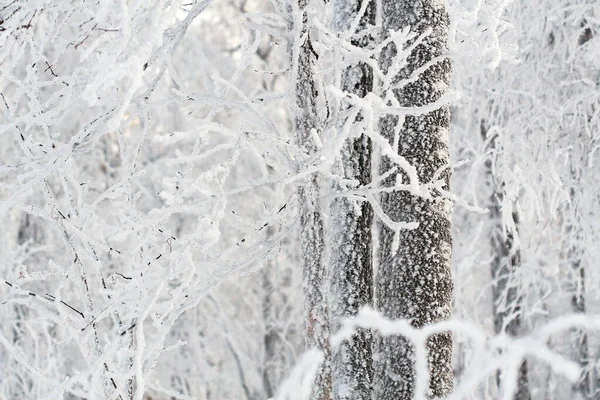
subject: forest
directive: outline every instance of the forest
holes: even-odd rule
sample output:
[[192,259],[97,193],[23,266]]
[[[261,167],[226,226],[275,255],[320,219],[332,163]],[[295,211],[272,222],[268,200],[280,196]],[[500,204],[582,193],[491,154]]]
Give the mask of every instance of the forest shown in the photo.
[[596,0],[0,0],[0,357],[0,400],[37,400],[600,400],[600,33],[600,3]]

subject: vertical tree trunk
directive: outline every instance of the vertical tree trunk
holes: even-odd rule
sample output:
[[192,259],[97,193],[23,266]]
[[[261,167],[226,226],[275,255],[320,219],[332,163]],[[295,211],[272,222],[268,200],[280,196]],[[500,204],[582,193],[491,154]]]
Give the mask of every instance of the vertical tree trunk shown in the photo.
[[279,379],[279,369],[280,365],[279,352],[281,349],[281,334],[274,311],[275,303],[273,300],[274,285],[270,275],[273,271],[269,262],[262,272],[262,284],[264,293],[263,314],[265,329],[263,340],[264,344],[265,359],[263,365],[262,378],[266,399],[274,398]]
[[[568,261],[572,268],[571,275],[572,294],[571,301],[571,308],[575,313],[582,314],[586,314],[585,287],[585,269],[582,263],[583,256],[585,251],[581,244],[581,229],[578,227],[581,222],[577,216],[576,206],[578,202],[576,195],[575,186],[579,180],[576,172],[572,167],[571,176],[574,181],[570,191],[571,203],[571,221],[567,227],[567,231],[573,235],[571,242],[571,246],[568,250]],[[592,386],[593,372],[593,366],[590,365],[590,356],[588,340],[588,335],[585,329],[581,328],[573,329],[574,344],[571,352],[582,370],[580,380],[574,384],[572,389],[575,397],[577,392],[582,399],[591,399],[600,397],[600,394],[594,393]]]
[[[493,255],[491,265],[493,310],[494,316],[494,329],[496,334],[505,333],[511,336],[518,336],[521,323],[521,306],[522,300],[519,294],[519,288],[518,279],[515,275],[521,263],[520,249],[515,245],[515,236],[519,232],[506,231],[503,222],[503,214],[502,204],[504,197],[503,183],[498,181],[494,176],[492,160],[487,160],[485,164],[489,183],[492,187],[489,207],[492,227],[491,238],[491,246],[493,250]],[[531,394],[529,389],[528,368],[527,360],[523,360],[518,373],[517,389],[513,399],[518,400],[531,400]],[[484,139],[488,140],[488,149],[495,149],[495,138],[488,138],[484,120],[481,124],[481,132]],[[515,229],[518,229],[518,214],[515,210],[511,215]],[[500,373],[496,376],[498,387],[501,387],[502,377]]]
[[290,365],[286,345],[286,331],[284,325],[290,319],[290,313],[287,295],[290,289],[290,271],[286,269],[282,270],[270,259],[261,272],[264,295],[263,299],[263,314],[265,329],[263,340],[264,346],[264,358],[262,374],[264,393],[267,399],[275,397],[277,388],[285,377],[286,370]]
[[[373,304],[373,280],[371,227],[373,219],[373,211],[368,203],[357,204],[348,198],[338,197],[331,202],[329,222],[330,274],[329,283],[331,326],[333,332],[338,330],[343,319],[356,315],[361,307]],[[332,351],[332,365],[333,398],[337,400],[366,400],[372,397],[372,335],[370,330],[362,329]],[[361,185],[367,185],[371,179],[371,160],[372,144],[365,134],[347,142],[342,150],[340,162],[336,166],[337,174],[346,179],[357,181]],[[342,78],[342,90],[362,97],[373,91],[373,76],[371,68],[362,62],[347,69]],[[337,0],[335,4],[336,26],[337,30],[347,30],[361,8],[361,0]],[[368,0],[362,0],[370,2],[358,28],[358,33],[375,23],[375,2]],[[371,39],[367,36],[352,40],[354,46],[366,47]]]
[[[436,192],[429,201],[406,192],[394,192],[382,195],[382,209],[395,221],[418,222],[418,229],[400,231],[400,245],[397,252],[392,247],[394,233],[386,227],[381,228],[379,257],[380,263],[376,281],[376,307],[387,317],[409,319],[414,327],[418,327],[448,319],[451,315],[451,304],[453,287],[451,273],[451,247],[450,204]],[[411,54],[396,80],[409,78],[416,69],[447,52],[448,19],[443,0],[382,0],[383,32],[398,31],[408,26],[420,35],[430,28],[430,32]],[[448,189],[450,180],[449,139],[450,111],[448,105],[424,115],[406,117],[399,136],[398,152],[416,167],[420,182],[429,182],[438,173]],[[404,337],[393,336],[376,338],[374,399],[379,400],[407,400],[413,397],[415,389],[414,349]],[[448,89],[451,71],[450,61],[445,58],[430,67],[414,81],[394,91],[395,97],[402,107],[422,106],[438,100]],[[433,397],[447,396],[451,391],[453,385],[452,362],[452,338],[450,333],[441,333],[431,336],[427,342],[430,379],[428,396]],[[398,118],[389,116],[380,121],[381,132],[392,143]],[[395,47],[391,45],[382,53],[381,61],[384,72],[389,68],[396,53]],[[384,158],[382,162],[382,173],[391,167],[389,160]],[[390,185],[397,180],[395,175],[386,182]]]
[[[568,228],[569,231],[574,231],[573,245],[568,252],[569,261],[572,267],[573,281],[573,293],[571,301],[572,310],[576,313],[582,314],[586,314],[586,302],[585,269],[582,263],[585,249],[581,244],[582,229],[578,227],[579,218],[577,216],[576,204],[578,203],[575,187],[580,187],[580,175],[573,164],[571,167],[571,177],[573,181],[570,192],[571,202],[573,205],[572,213],[573,222]],[[588,335],[585,329],[577,329],[575,332],[575,351],[573,352],[582,370],[582,374],[579,381],[573,386],[573,391],[585,399],[596,399],[600,398],[600,393],[595,393],[593,368],[590,364],[590,354],[588,340]],[[592,39],[594,34],[589,26],[586,27],[587,22],[584,18],[580,25],[583,30],[578,39],[578,45],[582,46]],[[585,149],[582,149],[581,154],[586,154]]]
[[[573,387],[573,392],[580,394],[581,398],[587,399],[598,398],[592,390],[592,366],[590,366],[590,358],[588,340],[588,336],[585,329],[576,329],[574,333],[575,347],[573,354],[582,371],[580,379]],[[575,247],[569,254],[573,269],[573,293],[571,301],[572,310],[576,313],[581,314],[586,314],[585,293],[585,270],[581,264],[581,255]]]
[[[42,246],[43,236],[39,225],[30,214],[25,213],[21,215],[17,235],[17,244],[23,253],[23,259],[33,264],[39,261],[40,255],[30,255],[31,250],[29,247]],[[9,395],[12,398],[25,398],[30,395],[35,383],[29,377],[29,373],[24,371],[21,364],[11,359],[10,364],[6,371],[11,371],[13,376],[14,381],[9,387]],[[21,304],[13,304],[14,318],[14,322],[12,326],[12,342],[13,346],[27,350],[27,343],[24,342],[25,333],[27,329],[26,322],[30,314],[29,307]]]
[[[326,276],[324,257],[323,221],[321,206],[321,185],[319,177],[316,172],[308,178],[299,190],[300,214],[300,236],[303,273],[303,285],[305,297],[305,317],[306,329],[305,334],[306,346],[310,348],[317,347],[324,352],[324,363],[320,366],[313,389],[311,400],[331,400],[331,376],[330,365],[331,351],[329,341],[329,324],[327,302],[324,285]],[[301,26],[296,28],[297,35],[295,41],[300,42],[297,61],[296,102],[297,109],[296,120],[296,142],[309,156],[317,150],[312,136],[314,134],[321,135],[321,123],[319,119],[317,101],[318,94],[314,74],[316,56],[312,47],[307,22],[306,8],[309,0],[299,0],[298,4],[302,14]]]

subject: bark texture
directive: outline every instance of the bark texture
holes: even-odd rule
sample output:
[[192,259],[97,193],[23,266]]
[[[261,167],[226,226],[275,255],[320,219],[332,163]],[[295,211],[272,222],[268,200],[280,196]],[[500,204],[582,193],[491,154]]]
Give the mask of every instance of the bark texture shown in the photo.
[[[344,197],[337,197],[330,203],[329,232],[329,246],[330,250],[329,265],[331,270],[329,280],[331,330],[335,333],[339,328],[342,320],[356,315],[362,306],[373,304],[373,280],[371,227],[373,219],[373,211],[367,202],[359,203]],[[366,400],[371,398],[372,388],[372,335],[369,329],[361,329],[335,349],[332,354],[332,368],[333,398],[337,400]],[[359,133],[358,137],[350,139],[343,148],[340,159],[336,166],[336,174],[346,179],[356,181],[361,186],[369,183],[371,179],[371,162],[372,144],[366,135]],[[347,68],[342,77],[342,90],[362,97],[373,91],[373,76],[371,68],[362,62]],[[335,4],[337,31],[346,31],[359,13],[362,2],[351,0],[337,0]],[[375,23],[375,3],[370,1],[356,33],[360,33],[367,27]],[[369,36],[363,36],[358,39],[352,39],[352,44],[359,47],[366,47],[370,41]],[[336,186],[333,191],[345,190]],[[347,121],[338,121],[342,124]]]
[[[382,208],[394,221],[419,222],[418,229],[400,231],[399,251],[392,248],[394,233],[383,225],[380,232],[379,267],[376,280],[376,308],[389,318],[410,320],[413,326],[420,327],[447,319],[451,316],[451,302],[452,298],[450,204],[436,192],[430,201],[403,191],[381,195]],[[448,16],[442,0],[382,0],[383,32],[398,31],[408,26],[419,35],[431,31],[411,53],[396,78],[396,82],[412,76],[414,70],[447,53]],[[398,152],[416,167],[420,182],[428,182],[437,177],[445,181],[445,188],[449,188],[450,166],[448,143],[449,135],[450,111],[448,105],[421,116],[407,116],[399,130]],[[413,398],[415,390],[414,348],[405,338],[397,336],[377,337],[375,353],[374,400],[407,400]],[[439,99],[447,91],[451,72],[451,65],[449,59],[443,58],[431,66],[414,81],[393,92],[400,106],[409,107],[426,105]],[[453,382],[452,363],[452,338],[450,333],[440,333],[430,337],[427,343],[427,352],[430,377],[428,397],[447,396],[452,390]],[[396,125],[403,122],[396,117],[388,116],[381,121],[380,131],[393,144]],[[400,61],[393,59],[398,50],[392,44],[383,51],[380,61],[385,72],[392,64]],[[382,173],[391,168],[389,160],[384,158],[382,162]],[[392,176],[388,184],[396,183],[396,176]]]
[[[326,271],[324,256],[324,243],[323,220],[321,206],[321,185],[318,173],[313,173],[299,189],[300,215],[300,235],[303,276],[303,285],[305,297],[305,339],[307,348],[319,347],[324,353],[324,363],[320,366],[313,389],[311,400],[331,400],[331,372],[330,368],[331,350],[329,342],[329,320],[325,285]],[[311,131],[321,135],[321,123],[319,119],[317,102],[318,94],[314,74],[316,55],[312,47],[307,25],[307,0],[299,0],[298,4],[302,14],[301,27],[297,29],[300,34],[296,39],[299,43],[297,66],[296,97],[297,112],[296,117],[296,142],[307,153],[309,162],[316,149]]]

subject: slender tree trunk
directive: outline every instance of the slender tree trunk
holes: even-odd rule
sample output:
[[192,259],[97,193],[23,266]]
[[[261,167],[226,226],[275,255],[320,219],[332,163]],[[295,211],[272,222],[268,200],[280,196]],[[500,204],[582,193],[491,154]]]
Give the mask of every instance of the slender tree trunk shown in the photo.
[[[574,236],[571,240],[571,246],[568,250],[568,260],[572,269],[572,287],[571,308],[575,313],[582,314],[586,314],[585,281],[585,269],[582,262],[585,249],[580,245],[582,234],[578,226],[579,218],[577,218],[577,203],[576,192],[574,187],[578,180],[576,172],[572,169],[573,186],[570,191],[571,203],[571,215],[572,221],[567,228],[568,232]],[[580,397],[586,399],[592,399],[600,397],[600,394],[593,393],[592,383],[593,377],[593,366],[590,365],[590,356],[588,340],[588,335],[585,329],[578,328],[573,330],[574,343],[571,351],[576,361],[580,366],[582,373],[580,379],[572,386],[573,394],[579,393]]]
[[[32,264],[39,260],[39,255],[30,255],[31,250],[27,247],[34,247],[42,245],[43,237],[39,225],[31,215],[24,213],[20,219],[17,236],[17,243],[20,248],[25,254],[25,259]],[[7,368],[7,372],[10,370],[14,376],[14,381],[10,386],[9,395],[12,398],[25,398],[30,394],[34,386],[33,382],[29,377],[29,373],[23,370],[21,364],[11,359],[11,365]],[[27,327],[24,326],[30,314],[29,307],[21,304],[13,304],[14,318],[14,322],[12,326],[12,344],[17,348],[23,348],[25,351],[27,347],[23,340]]]
[[[348,198],[338,197],[331,201],[329,223],[330,273],[329,282],[331,329],[334,332],[338,330],[343,319],[356,315],[361,307],[373,304],[373,280],[371,228],[373,217],[373,211],[368,203],[357,204]],[[372,398],[372,335],[370,330],[361,329],[349,339],[333,350],[332,361],[333,398],[337,400],[366,400]],[[344,178],[357,181],[361,185],[367,185],[371,179],[371,160],[372,144],[365,134],[347,142],[342,150],[340,162],[336,165],[337,173]],[[342,78],[342,89],[362,97],[373,91],[373,76],[371,68],[362,62],[347,69]],[[338,0],[335,4],[336,26],[337,30],[347,30],[361,8],[361,0]],[[358,28],[358,33],[375,23],[375,3],[371,0]],[[351,40],[355,46],[366,47],[371,39],[364,35],[360,40]],[[334,190],[342,189],[337,186]]]
[[263,314],[265,329],[263,340],[264,346],[264,358],[262,374],[262,378],[265,395],[267,399],[275,397],[277,389],[285,377],[286,368],[290,366],[286,344],[286,332],[283,324],[290,319],[288,294],[290,287],[290,271],[286,269],[281,270],[271,259],[266,264],[262,271],[262,285],[264,293],[263,308]]
[[275,289],[271,276],[272,271],[269,262],[262,272],[262,278],[264,295],[263,312],[263,316],[265,327],[264,337],[263,337],[265,357],[263,365],[262,378],[265,394],[267,399],[274,397],[279,380],[279,351],[281,351],[281,336],[274,310],[275,304],[273,300],[273,293]]
[[[574,333],[575,343],[574,355],[578,364],[582,370],[582,374],[579,380],[573,387],[573,393],[579,393],[582,398],[586,399],[599,398],[594,396],[592,389],[592,367],[590,364],[590,358],[588,340],[588,335],[585,329],[576,329]],[[578,258],[572,260],[573,273],[575,279],[571,303],[572,308],[575,313],[582,314],[586,314],[585,293],[585,270],[581,264],[581,260]],[[577,253],[572,253],[569,255],[573,256]]]
[[[492,191],[489,205],[490,211],[490,219],[492,224],[491,243],[493,254],[491,265],[493,310],[494,320],[494,329],[496,334],[505,333],[514,337],[520,333],[521,319],[522,299],[519,295],[519,285],[516,273],[521,263],[521,255],[520,250],[515,243],[515,236],[519,233],[504,229],[502,204],[504,197],[503,183],[498,181],[494,175],[492,160],[487,160],[485,164],[488,180],[492,187]],[[518,374],[517,390],[513,398],[517,400],[531,400],[531,394],[529,389],[528,368],[527,360],[524,360],[520,366]],[[495,138],[488,138],[485,122],[481,122],[481,131],[483,138],[488,141],[488,149],[495,149]],[[514,229],[518,229],[518,212],[511,213]],[[499,388],[502,383],[502,377],[499,372],[496,377]]]
[[[514,246],[514,235],[511,231],[504,234],[502,226],[502,213],[500,204],[502,200],[502,194],[496,192],[492,203],[490,216],[494,222],[494,230],[491,239],[494,252],[491,271],[493,282],[492,290],[493,292],[494,326],[496,334],[505,333],[514,337],[520,334],[522,301],[518,293],[519,287],[514,275],[520,265],[520,250]],[[517,389],[513,396],[513,400],[531,400],[531,395],[529,387],[528,368],[528,363],[526,359],[520,365],[518,373]],[[512,215],[515,227],[518,223],[518,215],[515,211]],[[497,382],[500,387],[502,376],[498,373]]]
[[[320,366],[313,389],[311,400],[331,400],[331,373],[330,368],[331,350],[329,342],[329,323],[327,301],[325,289],[326,270],[324,260],[323,220],[321,206],[321,184],[318,173],[313,173],[299,189],[300,215],[300,236],[303,273],[303,285],[305,297],[305,321],[306,325],[305,338],[307,348],[319,347],[324,353],[324,363]],[[296,117],[296,143],[310,156],[317,150],[312,135],[320,135],[322,129],[318,114],[317,98],[318,94],[314,74],[316,55],[313,50],[307,24],[306,8],[309,0],[299,0],[298,4],[302,14],[301,26],[295,29],[299,34],[295,39],[299,44],[297,64],[296,99],[297,112]]]
[[[580,243],[582,234],[580,228],[577,228],[578,222],[576,205],[578,201],[575,189],[576,185],[580,188],[580,177],[574,165],[571,168],[571,177],[573,181],[573,185],[570,190],[571,204],[573,204],[572,217],[575,223],[568,227],[568,231],[574,231],[573,245],[568,252],[568,257],[572,267],[573,279],[573,293],[571,301],[572,310],[576,313],[582,314],[586,314],[586,302],[585,269],[582,263],[585,249]],[[575,351],[573,352],[582,370],[582,375],[577,383],[573,386],[573,392],[580,393],[581,397],[587,399],[596,399],[600,398],[600,393],[595,393],[593,366],[590,365],[590,354],[588,340],[588,335],[585,329],[577,329],[575,332]],[[578,45],[583,46],[595,36],[584,18],[580,25],[583,30],[578,39]],[[581,154],[586,154],[585,150],[581,148]]]
[[[450,204],[436,192],[430,201],[403,191],[381,195],[382,209],[395,221],[418,222],[418,229],[401,231],[398,251],[392,247],[395,233],[383,225],[380,232],[379,267],[376,280],[376,306],[386,317],[408,319],[416,328],[447,319],[451,316],[451,302],[452,298]],[[443,0],[382,0],[383,32],[398,31],[408,26],[420,35],[430,28],[431,32],[411,53],[404,68],[399,73],[398,80],[410,77],[416,69],[447,52],[448,19]],[[449,139],[450,111],[448,105],[421,116],[407,116],[399,132],[398,152],[416,167],[420,182],[428,182],[436,176],[444,180],[448,189],[450,180]],[[374,400],[412,400],[415,390],[414,348],[405,338],[397,336],[376,338]],[[451,71],[450,61],[445,58],[430,67],[414,81],[393,92],[401,107],[422,106],[438,100],[448,89]],[[452,360],[452,338],[450,333],[441,333],[431,336],[427,342],[430,379],[428,396],[433,397],[447,396],[451,391],[453,385]],[[381,132],[393,145],[395,128],[400,119],[388,116],[381,121]],[[390,44],[381,56],[382,67],[387,71],[397,50]],[[391,169],[390,160],[383,158],[382,172]],[[396,183],[396,176],[392,176],[386,184]]]

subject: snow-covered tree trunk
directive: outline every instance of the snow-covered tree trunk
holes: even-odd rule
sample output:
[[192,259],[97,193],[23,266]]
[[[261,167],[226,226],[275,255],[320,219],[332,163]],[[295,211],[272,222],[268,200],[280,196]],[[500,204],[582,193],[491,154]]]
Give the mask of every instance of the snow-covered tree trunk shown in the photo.
[[[492,292],[494,323],[495,334],[505,333],[514,337],[520,334],[522,306],[522,299],[519,293],[520,287],[517,272],[521,262],[521,255],[516,238],[518,226],[518,213],[514,210],[510,216],[503,216],[503,202],[505,195],[503,188],[504,183],[495,177],[492,159],[488,159],[485,164],[488,181],[492,188],[489,207],[490,211],[491,233],[491,247],[493,252],[491,262]],[[529,389],[528,364],[525,359],[521,364],[518,372],[517,387],[513,397],[516,400],[531,400],[531,394]],[[488,147],[493,157],[495,148],[496,137],[488,137],[488,130],[483,120],[481,127],[482,136],[488,142]],[[496,378],[499,387],[501,384],[502,376],[498,374]],[[511,224],[504,224],[505,220],[510,220]]]
[[[594,398],[591,390],[593,375],[590,369],[590,357],[587,332],[583,329],[576,329],[574,333],[574,350],[573,355],[583,371],[579,381],[573,386],[574,393],[579,393],[582,398]],[[571,305],[573,312],[580,314],[586,314],[585,287],[585,270],[581,261],[583,251],[575,244],[570,250],[568,255],[573,269],[573,276]],[[577,242],[582,233],[575,231],[575,238],[574,242]],[[572,198],[574,193],[572,188],[571,192]]]
[[[307,348],[319,347],[324,353],[324,361],[319,370],[314,384],[311,400],[324,400],[331,399],[331,373],[330,364],[331,348],[329,342],[330,331],[325,283],[327,273],[324,258],[324,240],[323,219],[321,205],[321,180],[318,173],[312,173],[299,189],[300,215],[300,241],[303,276],[303,286],[305,297],[305,339]],[[308,161],[315,152],[316,146],[313,135],[320,135],[322,130],[319,118],[317,101],[318,93],[314,75],[316,55],[312,46],[308,23],[307,9],[308,0],[298,0],[298,7],[301,12],[301,21],[296,21],[295,32],[293,56],[298,58],[292,61],[296,63],[296,84],[295,91],[296,111],[295,126],[296,142],[307,155]]]
[[[571,308],[574,313],[581,314],[586,314],[586,276],[583,262],[585,255],[585,249],[582,245],[584,237],[581,227],[582,223],[580,216],[581,211],[577,210],[580,202],[577,188],[581,188],[580,172],[575,165],[571,165],[571,175],[570,202],[569,208],[571,221],[566,226],[567,233],[570,237],[570,247],[566,250],[568,263],[571,267],[571,277],[570,288],[572,293],[571,298]],[[600,395],[593,390],[594,368],[590,363],[590,353],[588,335],[585,329],[573,329],[572,356],[581,368],[581,377],[573,386],[573,395],[585,399],[597,399]],[[583,150],[581,154],[586,154]]]
[[[382,209],[395,221],[419,223],[417,229],[400,231],[398,252],[393,246],[394,232],[383,225],[380,229],[379,268],[377,272],[375,301],[377,307],[386,317],[409,319],[416,328],[451,317],[451,302],[452,298],[450,204],[434,191],[431,199],[415,196],[407,191],[382,194]],[[408,27],[424,39],[412,51],[396,80],[410,78],[416,70],[438,57],[441,57],[411,82],[396,90],[394,94],[399,106],[406,107],[422,106],[438,100],[448,89],[451,71],[450,60],[443,57],[447,51],[448,17],[443,0],[382,0],[383,32],[396,31]],[[406,158],[416,169],[421,182],[428,182],[434,179],[443,179],[447,189],[450,181],[449,138],[450,112],[448,105],[424,115],[406,117],[398,133],[398,154]],[[374,398],[378,400],[397,400],[412,399],[415,389],[414,348],[403,336],[377,337],[375,352]],[[440,333],[430,337],[427,343],[429,371],[429,396],[436,397],[448,395],[453,387],[452,363],[452,338],[450,333]],[[386,117],[380,124],[382,134],[393,144],[397,124],[402,123],[398,117]],[[388,70],[396,50],[392,44],[382,53],[381,62],[384,70]],[[390,163],[385,157],[382,161],[382,173],[390,169]],[[392,184],[400,177],[392,176],[387,183]]]
[[[329,242],[330,254],[329,261],[330,275],[329,279],[331,330],[336,333],[343,319],[355,316],[362,306],[373,304],[373,279],[371,227],[373,219],[373,212],[368,202],[357,203],[347,197],[337,197],[330,203],[329,214]],[[371,398],[372,388],[372,332],[367,329],[360,329],[350,339],[345,341],[333,350],[332,363],[333,398],[337,400],[366,400]],[[337,174],[347,180],[355,181],[362,186],[367,185],[371,179],[371,165],[372,145],[370,139],[363,133],[345,143],[335,168]],[[346,69],[343,74],[341,85],[344,91],[363,97],[373,91],[373,76],[372,69],[364,63],[359,63]],[[334,2],[337,30],[347,30],[358,14],[361,8],[361,0],[338,0]],[[351,39],[353,46],[366,47],[370,41],[370,36],[364,34],[364,30],[375,23],[375,2],[367,0],[369,3],[356,32],[357,39]],[[334,190],[344,190],[337,186]]]
[[[586,275],[583,261],[586,249],[581,245],[584,234],[581,229],[581,220],[578,216],[582,214],[576,209],[579,203],[578,194],[576,188],[581,188],[580,172],[572,158],[571,172],[572,186],[570,190],[570,201],[573,220],[566,230],[573,235],[571,241],[572,245],[568,250],[568,259],[572,269],[572,292],[571,305],[573,312],[580,314],[586,314],[586,287],[585,283]],[[576,329],[574,333],[574,347],[573,355],[583,371],[580,378],[573,387],[574,395],[587,399],[600,399],[600,393],[595,393],[594,369],[590,364],[590,353],[588,335],[585,329]],[[578,46],[583,46],[593,38],[593,32],[584,19],[581,24],[582,31],[577,41]],[[588,153],[587,145],[582,148],[574,145],[574,149],[579,148],[581,155]],[[580,134],[577,141],[584,143],[585,139]],[[585,160],[581,159],[581,164],[585,165]],[[591,116],[587,115],[588,121],[591,120]]]

